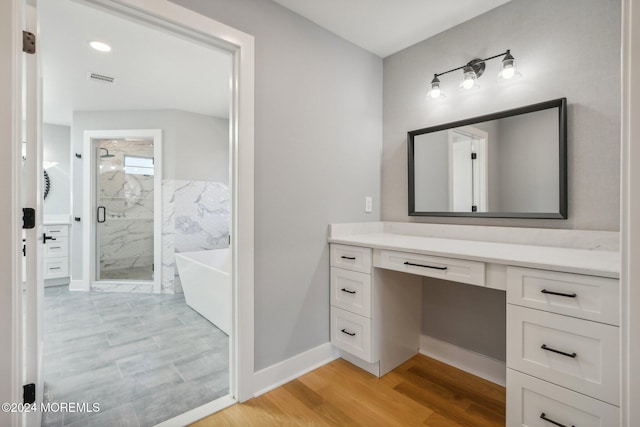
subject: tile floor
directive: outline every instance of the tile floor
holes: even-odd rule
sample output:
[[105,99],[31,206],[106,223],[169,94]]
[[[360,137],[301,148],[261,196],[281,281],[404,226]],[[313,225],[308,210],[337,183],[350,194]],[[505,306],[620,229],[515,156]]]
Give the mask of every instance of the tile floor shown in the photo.
[[67,286],[45,288],[45,327],[44,362],[45,402],[83,402],[100,404],[100,413],[46,413],[43,418],[43,427],[112,426],[151,426],[228,394],[228,337],[216,327],[186,305],[183,295],[166,295],[94,292],[70,292]]

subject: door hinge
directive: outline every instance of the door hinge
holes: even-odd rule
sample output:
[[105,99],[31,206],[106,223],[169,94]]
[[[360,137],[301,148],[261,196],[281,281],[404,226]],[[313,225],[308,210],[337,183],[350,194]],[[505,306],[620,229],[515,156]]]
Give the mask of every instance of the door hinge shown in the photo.
[[477,207],[478,206],[474,205],[472,207],[472,212],[477,212]]
[[23,31],[23,52],[27,53],[28,54],[35,54],[36,50],[36,38],[35,34],[32,33],[27,31]]
[[35,226],[36,219],[35,210],[34,208],[23,208],[23,224],[22,228],[25,229],[33,229]]
[[474,160],[477,158],[477,153],[471,153],[471,159]]
[[23,386],[23,398],[24,404],[31,404],[35,403],[36,397],[36,387],[34,383],[30,383]]

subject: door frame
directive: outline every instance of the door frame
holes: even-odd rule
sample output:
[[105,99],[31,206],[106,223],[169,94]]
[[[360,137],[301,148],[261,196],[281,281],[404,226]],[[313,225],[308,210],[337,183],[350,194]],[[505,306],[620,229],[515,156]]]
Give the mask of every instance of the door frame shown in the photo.
[[[233,255],[233,332],[230,344],[231,364],[230,394],[238,401],[245,401],[253,397],[254,361],[254,78],[255,58],[254,37],[200,14],[165,0],[86,0],[98,6],[128,14],[204,41],[229,51],[233,57],[232,94],[230,113],[230,152],[232,192],[231,196],[232,216],[231,240]],[[21,228],[20,195],[21,127],[22,35],[25,0],[10,0],[2,3],[1,34],[0,49],[4,58],[9,60],[0,65],[0,119],[2,124],[0,134],[4,140],[11,142],[10,156],[3,156],[0,177],[5,177],[10,184],[10,202],[0,209],[0,230],[5,230],[11,238],[2,248],[2,271],[8,272],[7,289],[2,289],[2,295],[9,296],[10,301],[0,300],[8,321],[0,329],[0,338],[11,343],[10,349],[0,352],[1,378],[11,378],[0,387],[0,396],[8,402],[21,402],[23,358],[21,334],[22,293],[21,286]],[[12,427],[20,425],[20,414],[0,413],[0,420],[11,420]],[[192,412],[193,421],[208,414]]]
[[231,246],[233,257],[232,271],[233,303],[234,308],[232,334],[230,338],[230,373],[230,394],[241,402],[253,398],[254,358],[254,63],[254,37],[210,18],[166,0],[85,0],[95,6],[153,24],[179,34],[218,47],[231,53],[233,62],[231,88],[232,92],[229,118],[230,128],[231,214]]
[[454,142],[453,133],[466,134],[477,139],[478,143],[476,152],[479,154],[480,160],[478,163],[478,169],[473,172],[474,183],[473,194],[478,189],[478,212],[486,212],[488,205],[488,142],[488,132],[472,126],[463,126],[448,131],[449,189],[449,210],[454,213],[453,204],[453,196],[454,192],[453,183],[453,146]]
[[[98,255],[96,249],[97,231],[94,208],[96,204],[97,164],[93,142],[96,139],[152,138],[154,145],[153,149],[154,155],[154,224],[153,228],[154,236],[153,244],[154,254],[154,264],[157,268],[153,280],[153,293],[161,293],[162,267],[162,194],[163,161],[162,154],[162,129],[134,129],[132,130],[88,130],[83,132],[83,218],[86,218],[82,226],[83,251],[86,256],[82,256],[83,272],[82,289],[75,290],[90,291],[93,282],[109,283],[113,282],[99,281],[96,277]],[[146,282],[126,281],[129,283],[148,283]]]
[[636,261],[640,255],[640,225],[638,221],[640,214],[640,171],[637,167],[640,157],[640,150],[637,143],[640,136],[640,124],[637,119],[640,112],[640,85],[635,77],[640,68],[640,0],[622,0],[622,40],[621,55],[622,59],[621,116],[621,223],[620,228],[621,240],[620,244],[621,260],[620,288],[621,292],[621,388],[621,426],[632,427],[640,418],[640,406],[636,404],[640,399],[640,290],[637,285],[640,280],[640,264]]

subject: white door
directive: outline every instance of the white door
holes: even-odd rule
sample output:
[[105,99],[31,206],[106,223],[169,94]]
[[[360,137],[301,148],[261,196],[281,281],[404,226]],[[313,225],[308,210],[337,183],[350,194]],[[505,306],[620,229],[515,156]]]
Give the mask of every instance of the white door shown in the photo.
[[487,145],[488,141],[488,133],[479,129],[470,126],[466,126],[449,131],[449,182],[450,212],[487,212],[488,186],[488,177],[487,173],[488,157]]
[[[52,239],[45,234],[43,224],[43,178],[40,106],[41,80],[39,70],[38,48],[36,43],[36,53],[24,53],[23,87],[26,106],[23,110],[23,178],[22,193],[23,207],[35,209],[34,226],[24,230],[23,236],[24,244],[23,309],[23,335],[22,358],[23,384],[36,386],[32,394],[38,407],[42,401],[43,391],[43,383],[41,370],[43,349],[43,303],[44,298],[43,257],[45,245]],[[26,30],[37,36],[37,24],[36,1],[31,1],[25,9],[26,15]],[[40,426],[41,411],[24,412],[23,426]]]
[[474,205],[473,182],[473,162],[471,158],[472,151],[471,148],[471,139],[460,141],[455,141],[452,145],[451,150],[451,174],[452,190],[450,195],[451,199],[453,212],[471,212]]

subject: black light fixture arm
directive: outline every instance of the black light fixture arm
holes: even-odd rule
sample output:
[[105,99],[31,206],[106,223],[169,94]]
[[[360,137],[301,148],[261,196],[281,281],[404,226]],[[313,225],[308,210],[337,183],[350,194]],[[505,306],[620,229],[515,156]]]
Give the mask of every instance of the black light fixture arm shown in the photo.
[[439,73],[434,74],[434,78],[450,73],[455,71],[462,70],[467,67],[472,67],[477,64],[483,63],[490,60],[503,56],[510,54],[510,50],[506,50],[505,52],[487,58],[481,59],[475,59],[464,65],[459,67],[455,68]]

